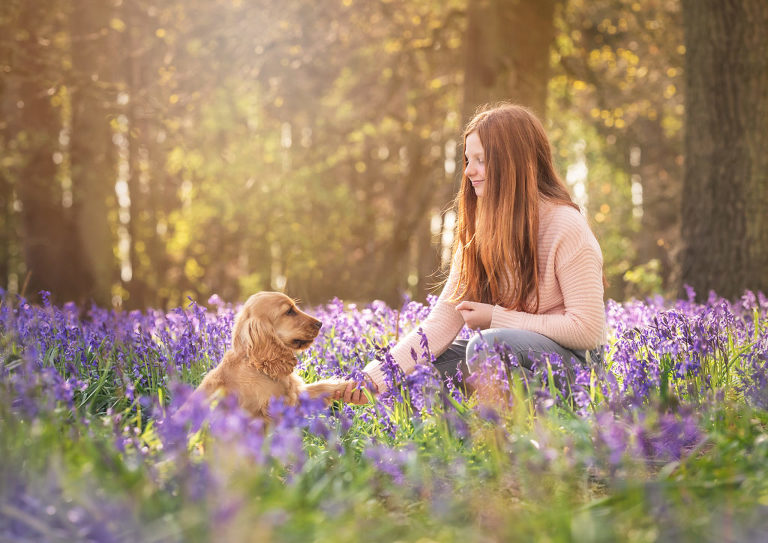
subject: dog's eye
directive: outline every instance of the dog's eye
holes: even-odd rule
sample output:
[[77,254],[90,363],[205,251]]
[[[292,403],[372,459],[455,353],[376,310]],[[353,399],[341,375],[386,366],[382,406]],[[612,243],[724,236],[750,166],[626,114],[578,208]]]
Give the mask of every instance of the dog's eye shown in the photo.
[[292,316],[296,314],[296,310],[295,309],[292,305],[286,312],[285,314],[289,316]]

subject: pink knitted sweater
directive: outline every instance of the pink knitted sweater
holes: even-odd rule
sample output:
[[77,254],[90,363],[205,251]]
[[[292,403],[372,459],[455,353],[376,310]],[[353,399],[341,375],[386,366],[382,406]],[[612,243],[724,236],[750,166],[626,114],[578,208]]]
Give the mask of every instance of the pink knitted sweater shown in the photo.
[[[595,348],[604,341],[605,310],[603,301],[602,258],[600,247],[581,213],[569,206],[540,201],[538,251],[539,277],[539,308],[536,314],[510,310],[497,305],[493,310],[491,328],[512,328],[532,331],[546,336],[565,347],[574,350],[587,350]],[[433,309],[420,326],[427,338],[430,351],[436,357],[443,353],[450,345],[464,325],[464,320],[451,301],[460,274],[460,251],[457,251],[446,283]],[[407,374],[413,370],[416,363],[411,356],[411,350],[421,354],[420,337],[416,328],[408,334],[391,349],[392,356]],[[381,362],[373,361],[364,370],[382,391],[386,388]]]

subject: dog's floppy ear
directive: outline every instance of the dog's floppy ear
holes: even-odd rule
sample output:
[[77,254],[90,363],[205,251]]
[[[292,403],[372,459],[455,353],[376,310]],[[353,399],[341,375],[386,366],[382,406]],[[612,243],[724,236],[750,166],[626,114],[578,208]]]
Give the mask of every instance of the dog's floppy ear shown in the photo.
[[232,347],[235,352],[242,356],[247,356],[252,350],[254,346],[254,343],[249,330],[249,320],[247,316],[247,310],[245,306],[237,313],[233,326],[232,343]]
[[288,375],[292,372],[296,364],[294,353],[282,343],[274,331],[272,324],[256,317],[247,317],[243,311],[236,320],[233,337],[233,346],[235,350],[243,355],[249,364],[262,371],[271,377],[275,378]]

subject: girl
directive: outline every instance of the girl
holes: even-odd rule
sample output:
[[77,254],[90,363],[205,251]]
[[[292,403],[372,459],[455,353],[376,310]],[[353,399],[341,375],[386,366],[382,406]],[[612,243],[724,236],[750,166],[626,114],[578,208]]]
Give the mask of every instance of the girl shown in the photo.
[[[464,132],[465,167],[455,205],[457,214],[454,256],[447,281],[436,304],[421,327],[436,358],[434,363],[444,378],[452,378],[460,368],[465,377],[470,373],[465,361],[472,359],[478,341],[506,343],[522,366],[529,369],[545,353],[557,353],[568,366],[586,360],[588,351],[598,353],[604,337],[605,310],[603,300],[602,256],[598,243],[563,183],[554,170],[549,142],[540,121],[525,107],[505,104],[479,112],[468,124]],[[407,374],[415,365],[410,349],[421,352],[419,334],[415,329],[390,350],[394,359]],[[363,370],[373,388],[380,392],[386,387],[380,361],[374,361]],[[350,381],[340,396],[347,402],[366,403],[365,395]],[[453,341],[465,324],[482,332],[470,341]]]

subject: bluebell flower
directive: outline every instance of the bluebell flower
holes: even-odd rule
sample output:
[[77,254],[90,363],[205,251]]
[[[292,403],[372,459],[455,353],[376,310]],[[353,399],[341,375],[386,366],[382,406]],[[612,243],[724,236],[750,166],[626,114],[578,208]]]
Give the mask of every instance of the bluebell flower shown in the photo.
[[395,449],[382,444],[374,444],[365,448],[364,455],[375,466],[379,472],[391,477],[395,484],[401,485],[406,482],[405,473],[408,465],[415,457],[415,450],[413,445],[409,444],[400,449]]

